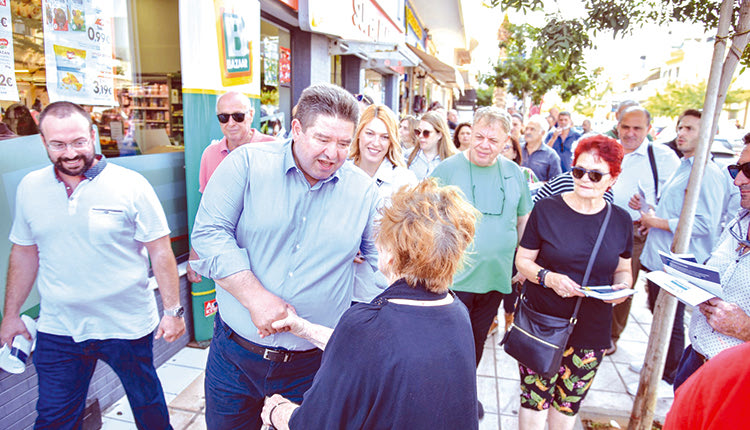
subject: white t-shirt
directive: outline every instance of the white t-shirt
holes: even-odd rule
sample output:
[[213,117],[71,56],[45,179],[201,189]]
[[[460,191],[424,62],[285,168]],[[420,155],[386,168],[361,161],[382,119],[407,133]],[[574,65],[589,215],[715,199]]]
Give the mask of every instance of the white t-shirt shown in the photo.
[[23,178],[18,187],[14,221],[9,238],[14,244],[38,247],[39,261],[37,284],[41,298],[38,330],[45,333],[72,337],[77,342],[92,339],[137,339],[153,331],[159,322],[154,293],[148,289],[148,255],[143,243],[155,240],[170,233],[164,212],[153,189],[146,179],[138,173],[119,166],[107,163],[97,175],[80,183],[69,198],[63,182],[59,181],[52,166],[31,172]]

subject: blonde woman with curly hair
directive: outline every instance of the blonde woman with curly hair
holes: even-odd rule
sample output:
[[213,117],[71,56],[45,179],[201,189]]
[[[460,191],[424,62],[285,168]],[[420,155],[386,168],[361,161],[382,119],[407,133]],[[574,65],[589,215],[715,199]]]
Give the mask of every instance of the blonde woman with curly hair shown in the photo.
[[456,153],[450,134],[450,130],[446,121],[439,113],[430,111],[424,114],[421,119],[418,128],[414,131],[417,139],[417,144],[407,156],[406,163],[409,169],[415,173],[418,179],[422,179],[430,174],[434,168],[444,160]]
[[394,194],[390,206],[383,208],[376,242],[380,255],[379,266],[393,284],[369,304],[355,304],[343,315],[334,330],[311,323],[291,313],[287,318],[274,322],[273,326],[309,340],[324,351],[321,366],[310,389],[305,393],[303,405],[296,405],[278,394],[267,399],[261,415],[264,423],[279,429],[324,428],[383,428],[478,429],[478,423],[473,345],[469,318],[466,308],[449,288],[454,274],[461,264],[465,250],[473,238],[478,213],[463,197],[456,187],[439,187],[434,179],[428,179],[411,188],[404,188]]

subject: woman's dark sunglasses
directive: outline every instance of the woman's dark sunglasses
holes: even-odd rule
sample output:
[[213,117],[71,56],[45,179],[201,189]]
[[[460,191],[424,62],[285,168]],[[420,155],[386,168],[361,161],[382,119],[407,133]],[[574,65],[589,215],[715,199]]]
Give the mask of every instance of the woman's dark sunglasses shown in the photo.
[[236,112],[234,113],[229,114],[223,113],[221,114],[217,114],[217,117],[220,123],[224,124],[228,122],[231,115],[235,122],[243,122],[245,118],[246,114],[245,112]]
[[734,180],[741,170],[745,177],[750,178],[750,161],[742,164],[737,164],[726,166],[731,176]]
[[571,168],[571,173],[574,178],[579,179],[583,178],[583,176],[587,173],[589,178],[592,182],[597,183],[601,180],[603,176],[610,174],[606,173],[595,170],[588,170],[581,167],[576,167]]
[[431,130],[425,130],[415,129],[414,132],[416,136],[417,137],[424,136],[424,138],[429,138],[429,137],[432,132]]

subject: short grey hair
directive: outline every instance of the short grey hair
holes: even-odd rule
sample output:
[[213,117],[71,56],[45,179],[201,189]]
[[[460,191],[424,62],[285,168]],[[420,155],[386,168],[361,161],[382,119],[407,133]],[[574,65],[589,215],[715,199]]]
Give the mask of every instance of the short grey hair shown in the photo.
[[494,106],[487,106],[479,109],[475,112],[473,120],[474,125],[485,123],[489,124],[498,123],[502,126],[506,133],[510,133],[512,123],[510,114],[504,110]]
[[633,106],[640,106],[640,105],[637,101],[633,100],[625,100],[621,102],[618,105],[616,112],[616,119],[619,121],[621,118],[622,114],[624,111],[626,109]]
[[253,104],[249,98],[244,94],[239,92],[233,91],[229,91],[224,93],[217,98],[215,110],[217,114],[219,113],[218,108],[220,102],[223,98],[228,96],[233,95],[239,98],[242,103],[246,106],[248,110],[254,110]]
[[647,119],[647,125],[650,125],[651,120],[651,116],[648,110],[645,108],[639,105],[635,106],[633,106],[627,107],[621,114],[619,119],[618,117],[618,125],[622,118],[623,116],[628,113],[636,112],[640,112],[644,113]]
[[536,114],[531,116],[527,122],[527,125],[533,123],[539,126],[541,130],[545,132],[545,133],[549,130],[550,126],[548,121],[541,115],[540,114]]
[[295,117],[301,124],[303,131],[314,124],[320,115],[324,115],[334,117],[348,121],[355,125],[358,123],[359,115],[359,108],[358,103],[353,95],[337,85],[326,83],[319,83],[307,87],[302,93],[297,104],[297,111]]

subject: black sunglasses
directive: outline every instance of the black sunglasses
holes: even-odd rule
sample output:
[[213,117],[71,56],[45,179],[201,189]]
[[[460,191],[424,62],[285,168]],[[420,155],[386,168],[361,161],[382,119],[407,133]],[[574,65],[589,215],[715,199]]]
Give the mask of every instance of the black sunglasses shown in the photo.
[[604,176],[610,174],[594,170],[588,170],[584,168],[576,166],[571,169],[571,173],[574,178],[579,179],[583,178],[583,176],[587,173],[590,180],[595,183],[598,183]]
[[236,112],[234,113],[229,114],[223,113],[221,114],[217,114],[217,117],[220,123],[224,124],[228,122],[231,115],[235,122],[243,122],[245,118],[246,114],[245,112]]
[[750,178],[750,161],[742,164],[735,164],[727,166],[730,175],[734,180],[741,170],[745,177]]
[[425,130],[415,129],[414,132],[416,136],[417,137],[424,136],[424,138],[429,138],[432,132],[431,130]]

